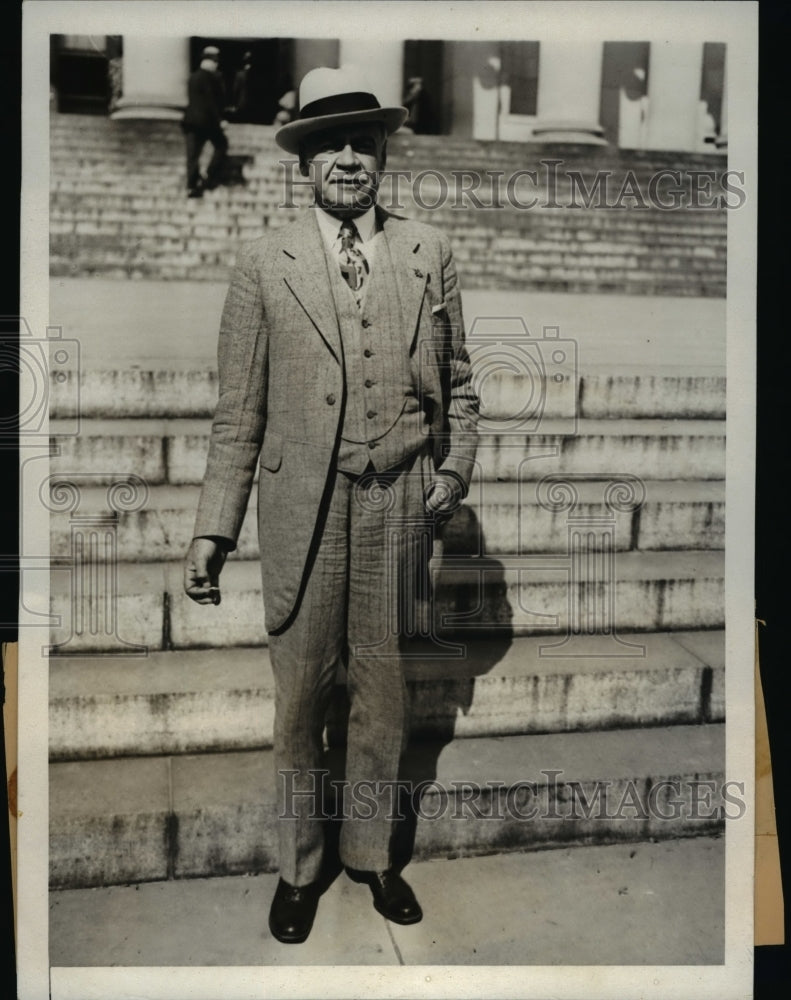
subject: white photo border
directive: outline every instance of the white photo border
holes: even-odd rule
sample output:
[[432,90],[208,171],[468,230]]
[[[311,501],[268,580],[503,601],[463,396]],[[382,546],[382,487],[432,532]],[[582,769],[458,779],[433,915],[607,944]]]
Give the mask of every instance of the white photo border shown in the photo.
[[[727,715],[726,779],[745,783],[746,816],[729,824],[726,839],[726,909],[725,962],[722,966],[546,967],[305,967],[49,968],[48,948],[47,672],[25,669],[48,639],[43,628],[19,628],[19,816],[18,989],[21,1000],[112,1000],[123,997],[251,1000],[266,997],[496,997],[619,998],[724,1000],[751,995],[753,951],[754,628],[753,547],[754,501],[758,4],[753,2],[449,3],[442,0],[367,3],[305,2],[112,2],[29,0],[23,4],[23,141],[21,314],[35,332],[48,327],[49,234],[49,35],[54,33],[219,35],[338,36],[340,23],[355,9],[355,27],[372,40],[390,37],[392,26],[419,16],[421,38],[479,38],[538,37],[557,32],[566,37],[588,37],[591,29],[608,40],[701,38],[728,44],[729,159],[731,168],[744,172],[745,204],[728,217],[727,315],[726,591]],[[48,512],[22,503],[44,554],[48,551]],[[48,607],[48,583],[43,579],[26,585],[26,597],[38,607]]]

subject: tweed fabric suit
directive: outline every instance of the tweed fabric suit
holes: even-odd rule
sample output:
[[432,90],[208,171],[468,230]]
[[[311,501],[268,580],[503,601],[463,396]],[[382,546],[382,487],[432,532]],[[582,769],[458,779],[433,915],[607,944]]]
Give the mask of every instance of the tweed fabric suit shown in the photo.
[[404,456],[416,452],[427,443],[428,429],[426,415],[421,409],[415,388],[419,377],[419,360],[408,355],[401,336],[388,336],[390,317],[401,313],[397,284],[386,241],[381,241],[374,269],[366,283],[364,299],[360,308],[330,255],[328,269],[343,346],[347,392],[337,464],[340,469],[360,473],[371,463],[378,470],[391,468]]
[[[323,837],[306,797],[285,801],[284,782],[294,791],[311,787],[320,764],[323,712],[339,661],[346,661],[351,705],[346,780],[386,783],[395,779],[406,733],[406,692],[398,649],[398,601],[405,588],[393,585],[393,565],[400,580],[415,573],[414,535],[408,530],[393,543],[392,516],[416,524],[424,517],[423,494],[436,465],[468,483],[474,458],[477,400],[470,386],[455,271],[445,239],[431,227],[379,213],[385,243],[365,293],[375,298],[356,316],[346,309],[353,296],[327,258],[315,218],[307,211],[295,225],[251,245],[240,256],[223,312],[219,347],[220,393],[194,534],[221,536],[235,546],[260,450],[259,524],[265,611],[276,690],[275,760],[279,775],[279,814],[300,814],[279,823],[281,876],[293,884],[306,884],[318,877]],[[382,799],[370,819],[343,824],[341,859],[351,867],[381,870],[387,866],[390,827]],[[376,374],[365,394],[358,382],[362,371]],[[340,465],[357,473],[370,469],[361,479],[338,470]],[[388,512],[379,503],[383,493],[390,496]],[[373,363],[361,368],[361,356]]]
[[[243,247],[233,274],[221,320],[218,349],[219,398],[212,427],[206,470],[193,535],[222,537],[233,550],[240,531],[259,458],[258,510],[266,629],[271,632],[283,628],[295,612],[330,475],[336,461],[346,377],[325,252],[313,213],[307,209],[296,222]],[[477,398],[471,384],[456,271],[446,237],[431,226],[378,212],[396,275],[400,315],[389,318],[388,328],[401,337],[418,375],[418,397],[428,419],[428,443],[436,467],[455,473],[465,485],[471,477],[476,449]]]

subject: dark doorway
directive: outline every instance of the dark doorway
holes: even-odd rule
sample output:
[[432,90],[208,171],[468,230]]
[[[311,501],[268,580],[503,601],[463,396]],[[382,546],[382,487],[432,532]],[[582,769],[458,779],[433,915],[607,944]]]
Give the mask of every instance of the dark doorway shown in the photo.
[[50,85],[56,101],[56,108],[58,112],[107,115],[118,84],[116,71],[121,54],[122,39],[118,36],[50,35]]
[[279,111],[279,99],[295,86],[292,78],[293,54],[293,39],[281,39],[202,37],[190,37],[190,70],[198,68],[202,51],[206,45],[215,45],[220,51],[219,69],[225,86],[228,120],[271,125]]
[[722,134],[722,101],[725,77],[726,44],[722,43],[711,43],[704,43],[700,98],[706,102],[707,109],[714,120],[716,134]]
[[538,70],[540,54],[540,43],[535,41],[509,41],[500,43],[501,71],[502,81],[508,84],[510,89],[510,102],[507,112],[516,115],[535,116],[537,112],[538,78]]
[[443,121],[443,42],[439,40],[407,40],[404,45],[404,68],[403,72],[404,88],[403,100],[410,109],[410,117],[405,124],[418,134],[443,134],[447,123]]
[[[622,146],[641,148],[640,128],[642,109],[642,100],[647,93],[649,50],[649,42],[605,42],[603,53],[600,119],[606,141],[616,147]],[[625,112],[629,112],[629,121],[622,121]]]

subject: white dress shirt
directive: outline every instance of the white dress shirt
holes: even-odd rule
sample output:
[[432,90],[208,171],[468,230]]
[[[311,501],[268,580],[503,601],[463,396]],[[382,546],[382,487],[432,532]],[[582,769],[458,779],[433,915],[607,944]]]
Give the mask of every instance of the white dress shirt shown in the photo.
[[[368,263],[370,272],[375,254],[377,230],[375,208],[371,207],[362,215],[351,220],[358,230],[360,248]],[[340,256],[341,248],[341,226],[344,220],[338,218],[317,207],[316,212],[318,224],[327,250],[336,256]]]

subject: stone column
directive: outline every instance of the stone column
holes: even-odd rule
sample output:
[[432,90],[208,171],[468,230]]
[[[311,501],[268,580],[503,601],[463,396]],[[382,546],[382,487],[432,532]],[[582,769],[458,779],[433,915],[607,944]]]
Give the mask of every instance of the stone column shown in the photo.
[[362,39],[340,39],[340,64],[353,64],[360,69],[365,76],[382,106],[400,106],[403,95],[403,41],[393,41]]
[[606,145],[603,130],[599,122],[602,75],[603,43],[598,41],[553,41],[540,41],[537,118],[531,141],[578,143],[593,145]]
[[185,37],[145,37],[124,35],[123,40],[122,93],[111,116],[114,119],[150,119],[181,120],[187,101],[187,82],[190,70],[189,59],[189,40]]
[[698,126],[703,50],[701,42],[652,42],[650,49],[648,81],[648,115],[646,131],[646,145],[648,149],[665,150],[696,151],[699,145]]

